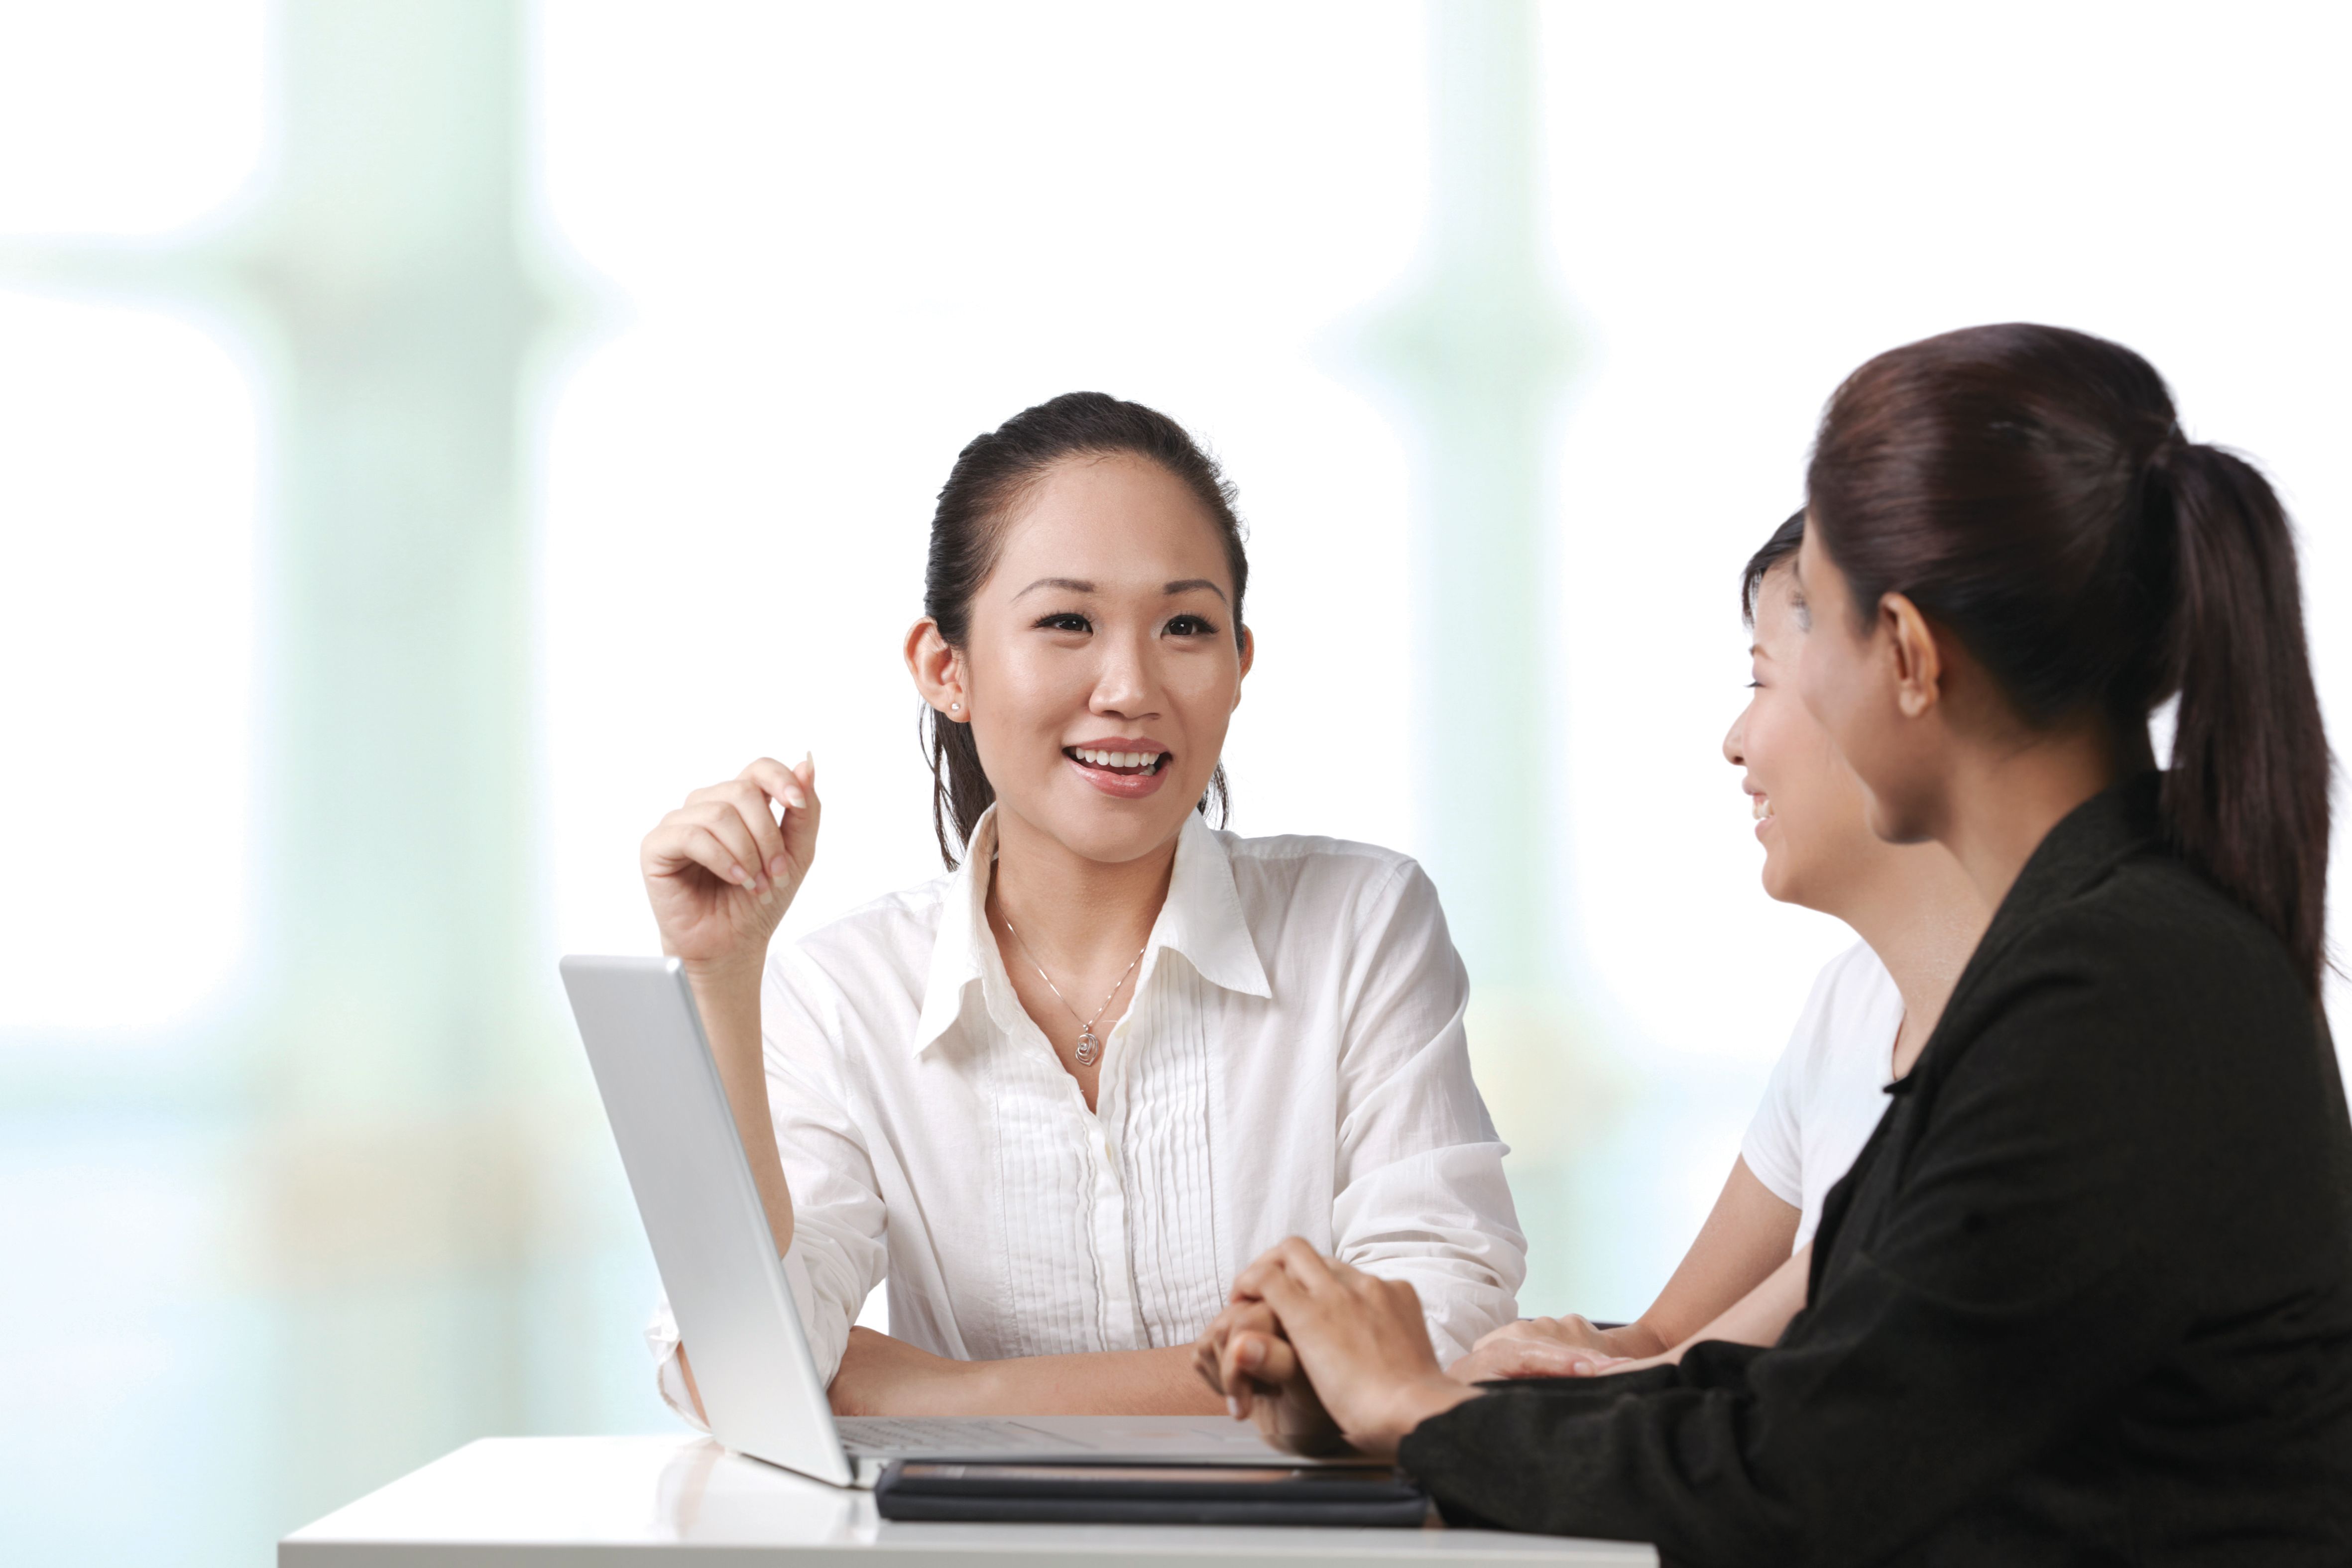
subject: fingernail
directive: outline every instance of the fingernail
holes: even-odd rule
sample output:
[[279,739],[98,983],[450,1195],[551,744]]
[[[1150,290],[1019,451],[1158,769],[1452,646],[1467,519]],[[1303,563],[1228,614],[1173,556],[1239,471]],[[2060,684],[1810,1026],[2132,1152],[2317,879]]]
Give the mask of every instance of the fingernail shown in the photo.
[[783,876],[787,869],[787,862],[784,857],[780,854],[770,860],[768,866],[769,873],[773,877],[780,879]]
[[1255,1371],[1263,1364],[1265,1354],[1264,1347],[1254,1341],[1245,1343],[1237,1349],[1235,1360],[1244,1370]]
[[1226,1399],[1226,1405],[1229,1414],[1235,1420],[1241,1419],[1242,1412],[1240,1402],[1237,1396],[1228,1396]]
[[739,864],[730,866],[730,875],[733,880],[750,886],[752,880],[749,873]]

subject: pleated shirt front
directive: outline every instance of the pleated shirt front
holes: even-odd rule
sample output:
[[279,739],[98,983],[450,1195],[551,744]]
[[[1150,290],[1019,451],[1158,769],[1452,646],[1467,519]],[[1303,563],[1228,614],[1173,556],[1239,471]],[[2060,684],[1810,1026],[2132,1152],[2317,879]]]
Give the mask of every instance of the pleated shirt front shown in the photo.
[[[1468,986],[1433,885],[1411,859],[1368,845],[1306,837],[1240,838],[1189,818],[1125,1017],[1107,1033],[1095,1111],[1016,998],[983,912],[995,827],[991,814],[957,873],[874,903],[770,955],[761,1013],[771,1105],[796,1218],[786,1270],[820,1370],[830,1377],[868,1292],[886,1281],[891,1334],[940,1355],[975,1360],[1187,1344],[1220,1309],[1240,1268],[1291,1233],[1376,1273],[1415,1284],[1442,1359],[1514,1315],[1525,1256],[1494,1130],[1471,1076],[1463,1024]],[[667,1313],[648,1332],[666,1396],[686,1409]]]

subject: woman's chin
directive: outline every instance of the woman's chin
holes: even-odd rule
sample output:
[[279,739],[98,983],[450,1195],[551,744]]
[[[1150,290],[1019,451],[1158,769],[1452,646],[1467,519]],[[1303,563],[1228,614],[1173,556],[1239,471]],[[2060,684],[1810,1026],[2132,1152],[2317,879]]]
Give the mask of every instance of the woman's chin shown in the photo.
[[1020,812],[1034,827],[1078,857],[1109,865],[1127,863],[1165,847],[1181,830],[1191,801],[1180,792],[1179,780],[1171,779],[1153,795],[1140,799],[1125,799],[1099,792],[1082,783],[1050,789],[1039,810]]

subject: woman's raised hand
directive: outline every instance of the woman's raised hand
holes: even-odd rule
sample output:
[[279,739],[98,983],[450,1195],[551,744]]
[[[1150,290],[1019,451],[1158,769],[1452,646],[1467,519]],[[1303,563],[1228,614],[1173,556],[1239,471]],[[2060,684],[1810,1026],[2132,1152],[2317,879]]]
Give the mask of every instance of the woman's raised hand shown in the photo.
[[821,810],[811,758],[792,768],[764,757],[750,764],[734,779],[695,790],[648,833],[641,845],[641,869],[666,952],[702,970],[760,969],[767,944],[814,861]]

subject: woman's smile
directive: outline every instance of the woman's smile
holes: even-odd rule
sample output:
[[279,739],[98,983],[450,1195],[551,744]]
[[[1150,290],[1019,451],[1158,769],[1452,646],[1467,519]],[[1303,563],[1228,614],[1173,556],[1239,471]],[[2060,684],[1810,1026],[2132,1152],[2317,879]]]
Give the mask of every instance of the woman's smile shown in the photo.
[[1061,748],[1065,758],[1092,788],[1117,799],[1135,800],[1149,797],[1161,787],[1174,756],[1160,743],[1150,737],[1102,737]]

